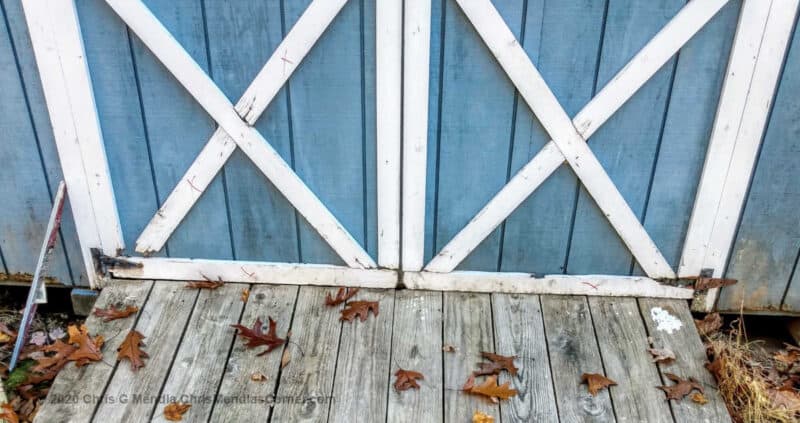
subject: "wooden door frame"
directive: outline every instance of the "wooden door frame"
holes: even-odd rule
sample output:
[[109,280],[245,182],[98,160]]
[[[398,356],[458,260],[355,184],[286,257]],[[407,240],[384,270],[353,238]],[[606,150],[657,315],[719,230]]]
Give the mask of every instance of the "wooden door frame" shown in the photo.
[[[463,11],[553,140],[512,178],[462,230],[428,264],[423,263],[431,11],[431,0],[380,1],[376,3],[376,57],[378,256],[374,261],[259,133],[253,125],[348,0],[313,0],[237,103],[232,105],[219,88],[140,0],[104,0],[220,126],[136,242],[136,251],[147,254],[160,250],[236,148],[241,148],[342,258],[347,266],[147,257],[126,258],[127,266],[111,266],[111,275],[124,278],[191,280],[208,278],[234,282],[412,288],[442,290],[693,298],[694,290],[663,282],[707,273],[721,278],[728,258],[800,0],[745,0],[743,5],[679,269],[672,270],[591,151],[586,140],[628,100],[726,4],[729,0],[692,0],[571,120],[489,0],[456,0]],[[102,283],[91,254],[93,249],[115,258],[125,249],[74,0],[22,0],[77,226],[82,253],[92,287]],[[524,273],[455,271],[456,266],[565,161],[565,157],[648,276],[578,275],[537,275]],[[719,292],[711,289],[699,304],[711,310]]]

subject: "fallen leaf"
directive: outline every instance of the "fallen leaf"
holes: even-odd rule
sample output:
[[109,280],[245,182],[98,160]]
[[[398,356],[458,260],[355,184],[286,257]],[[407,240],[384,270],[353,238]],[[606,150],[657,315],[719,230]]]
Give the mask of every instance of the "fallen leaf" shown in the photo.
[[647,350],[653,357],[653,362],[665,363],[666,364],[671,362],[675,360],[676,358],[675,354],[670,349],[664,348],[648,348]]
[[0,323],[0,343],[7,343],[14,342],[17,336],[17,332],[12,330],[4,323]]
[[495,421],[493,417],[480,411],[475,411],[473,415],[472,422],[475,423],[494,423],[494,420]]
[[263,323],[258,317],[252,327],[250,328],[237,324],[231,326],[239,330],[239,336],[247,339],[246,348],[254,348],[260,346],[267,346],[268,349],[256,355],[261,356],[284,344],[286,339],[279,338],[276,333],[276,322],[269,317],[269,329],[266,335],[263,331]]
[[476,377],[474,373],[471,373],[462,388],[463,391],[469,391],[474,387],[475,381],[475,377]]
[[249,289],[246,288],[242,290],[241,295],[241,301],[246,303],[248,301],[250,292]]
[[422,373],[410,370],[398,369],[395,375],[397,379],[394,384],[394,388],[398,391],[405,391],[412,388],[419,389],[420,387],[417,382],[417,380],[424,380],[424,377]]
[[127,358],[131,363],[131,368],[133,372],[144,366],[145,364],[142,358],[148,358],[147,352],[141,351],[142,341],[145,337],[139,332],[135,330],[130,330],[118,349],[117,360],[120,361]]
[[342,287],[338,289],[335,299],[331,296],[330,292],[326,294],[325,304],[328,306],[335,306],[345,302],[346,301],[356,295],[360,288],[346,288]]
[[698,381],[691,377],[687,380],[679,377],[671,373],[663,373],[667,378],[676,384],[669,386],[658,386],[657,388],[665,392],[667,400],[677,400],[679,401],[688,395],[695,389],[704,395],[704,390],[702,386]]
[[46,333],[42,331],[39,331],[32,333],[30,337],[29,344],[40,346],[42,346],[46,344],[48,338]]
[[710,313],[705,316],[702,320],[695,320],[695,324],[700,336],[708,336],[718,331],[723,325],[723,321],[719,313]]
[[139,308],[135,306],[130,305],[123,308],[117,308],[114,306],[110,306],[104,309],[100,308],[95,308],[93,314],[98,317],[102,317],[104,322],[108,322],[114,320],[128,317],[135,314],[139,311]]
[[708,399],[703,394],[699,392],[694,392],[696,393],[692,394],[690,398],[691,398],[692,402],[702,405],[708,403]]
[[592,396],[596,396],[600,390],[608,387],[617,385],[617,383],[612,380],[607,378],[603,375],[594,373],[583,373],[581,377],[581,383],[584,383],[588,385],[588,390]]
[[769,390],[770,398],[774,406],[781,408],[781,407],[790,410],[800,411],[800,395],[795,391]]
[[379,312],[379,303],[376,301],[353,301],[347,303],[345,309],[342,310],[340,320],[348,321],[352,321],[355,317],[359,317],[362,322],[366,320],[370,311],[372,311],[373,315],[377,317]]
[[517,357],[515,356],[504,356],[488,352],[482,352],[482,357],[491,361],[489,363],[483,362],[478,364],[479,370],[475,372],[475,376],[490,375],[497,375],[502,370],[506,370],[513,376],[517,374],[518,368],[516,368],[513,362]]
[[163,413],[165,419],[169,421],[181,421],[184,414],[188,411],[192,404],[186,403],[176,402],[172,402],[165,406]]
[[216,289],[224,285],[224,282],[220,281],[213,281],[207,280],[205,281],[198,281],[190,282],[185,285],[186,288],[211,289]]
[[78,344],[77,348],[67,359],[71,361],[75,361],[76,366],[80,367],[87,364],[92,361],[99,361],[103,358],[100,350],[104,341],[102,336],[97,336],[93,339],[89,336],[88,331],[85,325],[81,325],[80,329],[76,326],[72,325],[68,327],[69,339],[69,344]]
[[472,386],[469,392],[478,395],[482,395],[488,398],[493,402],[496,403],[500,400],[505,400],[513,396],[517,395],[517,391],[510,388],[510,382],[508,381],[501,385],[498,385],[496,375],[492,375],[485,380],[483,384]]
[[288,365],[291,360],[291,355],[289,352],[288,348],[286,348],[283,353],[282,355],[280,367],[282,369],[287,365]]
[[4,333],[0,332],[0,344],[9,343],[14,339],[11,336]]
[[456,348],[452,345],[447,344],[442,347],[442,351],[445,352],[455,352]]
[[716,356],[713,361],[705,364],[706,369],[713,375],[719,383],[722,379],[722,372],[725,367],[726,363],[725,362],[725,358],[721,356]]
[[265,381],[267,380],[267,376],[260,372],[254,372],[253,374],[252,372],[250,379],[253,381],[260,382]]
[[800,348],[787,344],[785,344],[786,348],[773,354],[774,359],[788,366],[792,366],[800,361]]
[[17,414],[14,410],[12,405],[8,403],[0,404],[0,420],[4,420],[8,423],[19,423],[19,418]]

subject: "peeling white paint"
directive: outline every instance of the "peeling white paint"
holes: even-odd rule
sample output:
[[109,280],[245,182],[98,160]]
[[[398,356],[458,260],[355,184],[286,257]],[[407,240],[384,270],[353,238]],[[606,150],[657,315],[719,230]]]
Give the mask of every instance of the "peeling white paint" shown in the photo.
[[682,323],[677,317],[672,315],[667,311],[659,307],[655,307],[650,310],[651,317],[656,324],[656,331],[664,331],[670,334],[680,329],[682,325]]

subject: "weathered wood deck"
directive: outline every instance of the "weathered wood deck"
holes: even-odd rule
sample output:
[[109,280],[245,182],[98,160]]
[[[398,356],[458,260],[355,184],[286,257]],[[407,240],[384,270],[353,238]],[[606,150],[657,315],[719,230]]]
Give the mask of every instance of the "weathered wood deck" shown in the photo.
[[[678,300],[454,293],[401,290],[362,290],[356,298],[380,301],[380,314],[365,321],[340,322],[338,308],[324,307],[324,296],[334,288],[253,285],[246,305],[240,298],[246,284],[228,284],[216,290],[192,290],[177,282],[119,282],[101,292],[98,305],[135,304],[142,308],[136,317],[105,323],[92,316],[86,321],[90,332],[105,336],[104,361],[79,368],[70,363],[57,378],[36,422],[98,422],[163,420],[164,400],[178,399],[193,403],[184,421],[252,421],[469,422],[474,411],[481,410],[501,421],[694,422],[724,422],[731,421],[704,366],[705,355],[686,303]],[[518,356],[519,374],[511,380],[519,395],[498,405],[458,391],[478,362],[482,350]],[[281,349],[257,358],[257,350],[246,350],[230,325],[239,322],[249,327],[258,316],[265,320],[269,315],[278,322],[278,335],[292,331],[288,346],[291,361],[281,370]],[[664,371],[701,380],[710,403],[701,406],[690,401],[668,402],[656,387],[665,383]],[[145,335],[146,366],[133,373],[128,362],[114,363],[117,348],[132,327]],[[425,378],[419,391],[396,392],[392,386],[397,367],[423,372]],[[592,398],[579,380],[582,373],[603,373],[620,384]],[[659,306],[682,321],[681,328],[670,334],[657,328],[649,310]],[[678,359],[670,365],[655,365],[646,351],[649,335],[657,346],[673,349]],[[254,371],[268,376],[266,382],[251,381]],[[455,352],[442,352],[443,345],[454,345]]]

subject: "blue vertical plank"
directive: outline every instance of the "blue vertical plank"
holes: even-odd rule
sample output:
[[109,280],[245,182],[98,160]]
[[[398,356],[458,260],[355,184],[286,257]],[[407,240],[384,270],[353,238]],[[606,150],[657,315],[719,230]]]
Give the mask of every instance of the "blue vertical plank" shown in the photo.
[[[140,87],[140,91],[158,194],[162,203],[177,183],[190,183],[180,179],[206,143],[216,126],[207,114],[137,38],[133,43],[135,63]],[[218,175],[168,241],[169,254],[174,257],[194,257],[224,259],[232,259],[232,248],[221,174]],[[207,70],[208,65],[202,4],[200,0],[146,0],[146,5],[201,67]]]
[[[0,12],[0,87],[3,97],[0,103],[0,133],[5,138],[0,144],[0,155],[4,163],[0,167],[0,196],[4,203],[0,210],[0,244],[7,273],[33,273],[46,228],[52,205],[45,172],[37,143],[36,135],[9,29],[4,6]],[[48,273],[66,284],[72,284],[65,252],[60,248],[52,259]]]
[[152,173],[142,112],[127,27],[102,0],[82,0],[77,3],[86,53],[110,170],[126,247],[130,253],[138,236],[153,216],[159,205]]
[[[224,167],[225,172],[233,240],[237,259],[288,262],[298,262],[297,234],[296,221],[294,209],[285,198],[266,178],[247,156],[237,150]],[[212,70],[215,80],[230,99],[238,100],[283,38],[281,2],[254,2],[250,0],[233,0],[228,2],[212,1],[206,2],[206,15]],[[291,163],[291,152],[287,95],[285,87],[276,97],[255,126],[287,162]]]
[[798,211],[800,207],[800,188],[797,183],[800,178],[800,119],[800,98],[800,32],[796,28],[790,47],[771,115],[768,124],[728,268],[727,275],[740,281],[737,285],[723,289],[719,302],[719,309],[738,311],[743,304],[744,310],[779,310],[785,292],[784,310],[800,311],[800,285],[793,284],[787,288],[800,244],[800,226],[798,222]]
[[[636,215],[642,217],[660,139],[666,106],[668,101],[674,65],[674,58],[654,75],[590,140],[590,146]],[[611,0],[608,7],[605,32],[598,74],[598,89],[606,84],[677,12],[685,3],[681,0],[663,0],[651,1]],[[566,272],[573,274],[604,273],[609,274],[629,274],[631,270],[631,255],[589,195],[581,188],[577,206]]]
[[[567,113],[572,117],[592,98],[603,29],[606,5],[604,1],[587,2],[580,0],[529,2],[525,47],[531,56],[538,51],[535,63]],[[551,274],[564,272],[575,198],[576,178],[567,165],[563,165],[510,216],[505,224],[501,271],[522,271]],[[511,170],[512,175],[537,154],[550,138],[526,104],[520,100],[514,134]]]
[[362,138],[363,136],[364,196],[365,205],[364,230],[366,235],[365,242],[365,249],[373,257],[377,257],[377,242],[378,237],[377,220],[377,195],[376,118],[376,44],[375,1],[367,0],[359,0],[361,5],[362,81],[362,113],[364,121]]
[[[506,182],[513,117],[515,89],[478,34],[454,0],[448,0],[446,6],[444,51],[442,64],[443,68],[438,164],[437,203],[435,222],[435,243],[437,252],[477,213]],[[499,252],[499,230],[495,230],[461,265],[461,269],[484,270],[496,270]],[[513,33],[519,38],[523,21],[524,2],[516,0],[505,0],[493,2]]]
[[[674,80],[655,171],[644,218],[644,226],[669,263],[676,269],[679,264],[684,239],[688,226],[713,124],[742,1],[731,1],[690,41],[680,51],[676,66]],[[635,272],[641,274],[637,266]]]
[[[17,63],[23,85],[23,90],[32,122],[35,140],[46,174],[46,181],[49,185],[49,195],[51,199],[59,183],[63,179],[55,145],[52,130],[32,48],[20,1],[5,1],[0,3],[4,11],[11,44],[16,55]],[[57,244],[56,248],[64,251],[71,280],[63,282],[81,285],[88,285],[88,281],[82,261],[75,225],[67,202],[65,206],[67,210],[62,219],[60,239]]]
[[[357,241],[364,245],[364,191],[362,91],[360,5],[358,1],[349,1],[299,67],[289,82],[291,93],[290,108],[294,146],[295,167],[298,174]],[[342,264],[341,260],[318,234],[304,219],[300,221],[301,258],[302,262]],[[287,0],[285,4],[286,26],[291,26],[307,7],[309,0]]]
[[439,149],[439,135],[441,131],[440,118],[442,111],[441,106],[442,88],[444,42],[446,37],[445,32],[445,21],[447,14],[447,0],[431,0],[431,23],[429,69],[428,135],[427,141],[425,218],[424,235],[424,263],[428,262],[439,250],[435,251],[435,222],[437,194],[437,180]]

